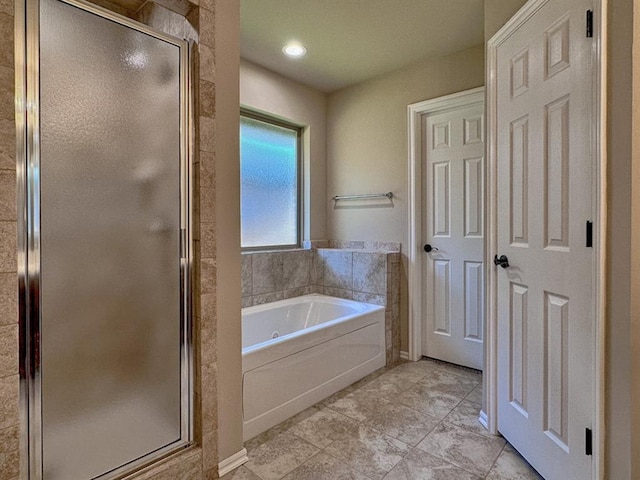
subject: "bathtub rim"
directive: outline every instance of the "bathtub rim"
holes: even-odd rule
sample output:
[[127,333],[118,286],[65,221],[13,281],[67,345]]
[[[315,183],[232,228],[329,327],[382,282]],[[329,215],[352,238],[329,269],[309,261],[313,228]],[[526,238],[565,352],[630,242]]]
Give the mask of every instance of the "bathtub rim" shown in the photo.
[[350,306],[356,305],[361,308],[359,311],[345,315],[305,328],[294,331],[290,333],[245,347],[242,347],[242,356],[244,356],[261,351],[269,347],[281,344],[289,340],[340,324],[367,314],[373,312],[384,310],[385,306],[377,305],[360,301],[340,298],[322,294],[308,294],[305,295],[263,304],[242,308],[241,314],[267,311],[279,307],[299,303],[307,303],[298,301],[299,299],[312,300],[325,300],[325,303],[331,303]]

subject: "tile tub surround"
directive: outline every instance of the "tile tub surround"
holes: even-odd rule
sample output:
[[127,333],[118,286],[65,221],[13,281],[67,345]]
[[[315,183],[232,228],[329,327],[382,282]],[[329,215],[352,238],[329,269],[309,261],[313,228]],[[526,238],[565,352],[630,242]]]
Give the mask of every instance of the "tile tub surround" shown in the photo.
[[399,244],[374,242],[340,242],[321,241],[305,243],[308,248],[285,251],[242,253],[242,303],[244,307],[262,304],[313,293],[317,293],[385,306],[385,321],[387,366],[398,362],[400,351],[400,261]]
[[[222,480],[454,480],[541,480],[541,478],[504,439],[490,434],[477,421],[481,405],[477,401],[482,378],[480,373],[429,360],[423,360],[380,370],[246,443],[249,459],[248,463],[225,476]],[[405,402],[400,394],[417,389],[428,385],[436,397],[445,396],[454,399],[446,410],[436,409],[437,414],[429,415],[413,408]]]

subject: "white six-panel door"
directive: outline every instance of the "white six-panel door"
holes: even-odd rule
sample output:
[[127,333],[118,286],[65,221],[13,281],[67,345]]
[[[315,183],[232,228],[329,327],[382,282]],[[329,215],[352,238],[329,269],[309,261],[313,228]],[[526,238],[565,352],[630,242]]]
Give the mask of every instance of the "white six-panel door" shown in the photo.
[[484,92],[477,92],[467,104],[422,117],[423,159],[423,203],[424,207],[423,234],[424,243],[432,246],[432,252],[423,252],[423,284],[425,291],[423,307],[424,318],[422,351],[426,356],[477,369],[483,369],[484,297],[483,249],[484,239]]
[[591,457],[585,454],[585,428],[591,428],[593,405],[593,249],[586,245],[586,222],[592,219],[592,40],[585,35],[585,16],[591,2],[582,0],[541,0],[530,2],[532,15],[514,27],[497,48],[496,92],[497,186],[497,251],[491,253],[508,256],[509,267],[490,266],[497,269],[498,356],[498,429],[547,480],[591,479]]

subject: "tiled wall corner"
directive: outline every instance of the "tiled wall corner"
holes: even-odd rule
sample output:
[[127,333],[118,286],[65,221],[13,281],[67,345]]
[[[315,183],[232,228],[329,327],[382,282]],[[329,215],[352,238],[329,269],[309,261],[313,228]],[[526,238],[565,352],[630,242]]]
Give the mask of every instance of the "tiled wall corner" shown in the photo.
[[[386,304],[387,282],[387,256],[385,253],[365,252],[353,252],[353,281],[354,299],[379,304]],[[359,298],[354,297],[356,292],[359,294]]]
[[391,342],[390,363],[395,364],[400,361],[400,267],[400,252],[395,252],[387,254],[387,276],[386,295],[387,299],[386,308],[386,314],[390,317],[389,321],[391,325]]
[[200,266],[196,270],[201,273],[193,290],[200,296],[198,317],[200,329],[198,337],[199,361],[195,366],[197,380],[196,389],[199,394],[199,403],[195,413],[200,425],[200,436],[196,439],[202,449],[200,478],[217,478],[218,466],[218,393],[217,386],[218,378],[217,351],[216,242],[215,183],[216,171],[216,155],[215,53],[214,27],[215,23],[215,0],[211,0],[200,3],[196,17],[192,19],[199,31],[195,69],[199,78],[193,80],[197,87],[196,110],[193,115],[197,118],[197,182],[194,186],[194,194],[198,199],[198,217],[194,216],[194,222],[199,228],[198,235],[195,239],[200,249],[194,261]]

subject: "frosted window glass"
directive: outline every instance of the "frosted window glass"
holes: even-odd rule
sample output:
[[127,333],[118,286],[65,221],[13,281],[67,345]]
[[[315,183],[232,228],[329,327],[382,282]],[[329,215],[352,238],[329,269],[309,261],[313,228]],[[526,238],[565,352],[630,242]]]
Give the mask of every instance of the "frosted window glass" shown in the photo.
[[298,214],[299,210],[298,185],[298,131],[251,118],[241,116],[241,233],[242,247],[293,245],[298,244]]
[[180,106],[179,47],[56,0],[42,0],[40,10],[41,254],[42,449],[44,480],[91,479],[181,439],[180,324]]

